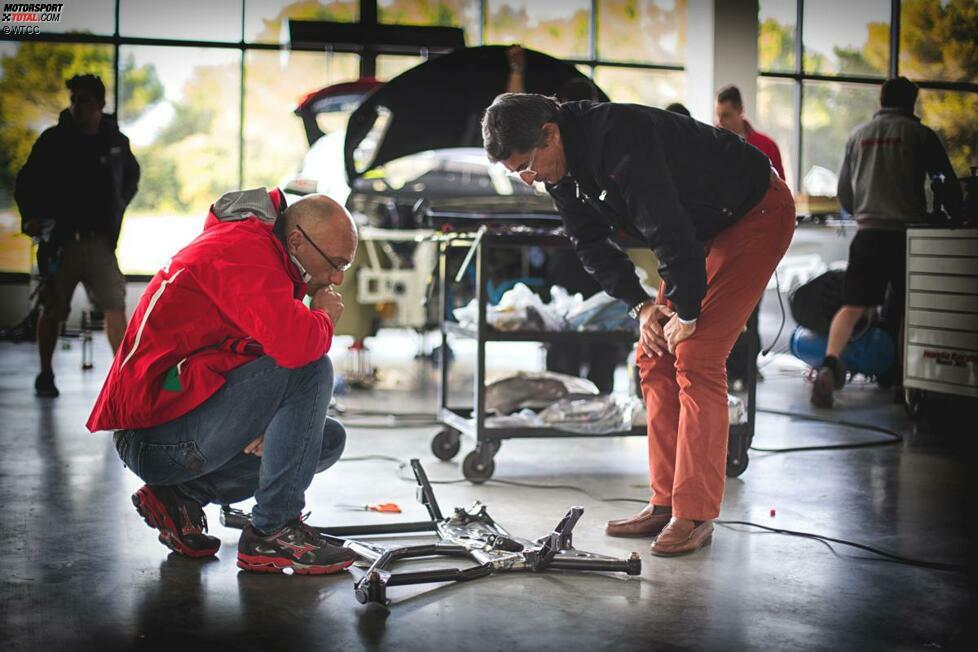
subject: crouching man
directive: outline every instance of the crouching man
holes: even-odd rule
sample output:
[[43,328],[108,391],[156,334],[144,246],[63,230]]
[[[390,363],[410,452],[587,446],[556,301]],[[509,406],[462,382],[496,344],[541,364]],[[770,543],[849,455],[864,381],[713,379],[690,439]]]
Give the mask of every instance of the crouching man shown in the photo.
[[[206,534],[207,524],[202,507],[209,503],[228,504],[255,496],[252,523],[240,536],[237,565],[246,570],[275,572],[288,568],[303,574],[334,573],[350,565],[355,557],[349,550],[326,544],[301,518],[305,492],[315,475],[337,462],[346,444],[344,426],[326,415],[332,388],[332,368],[327,354],[344,304],[332,286],[340,284],[356,252],[358,237],[355,224],[344,208],[324,195],[311,195],[287,207],[281,191],[260,189],[225,194],[211,208],[201,235],[171,258],[151,281],[140,300],[87,425],[91,431],[115,430],[115,445],[124,463],[147,483],[131,497],[140,515],[159,532],[159,540],[174,551],[194,558],[215,555],[221,541]],[[309,308],[301,299],[309,294]]]

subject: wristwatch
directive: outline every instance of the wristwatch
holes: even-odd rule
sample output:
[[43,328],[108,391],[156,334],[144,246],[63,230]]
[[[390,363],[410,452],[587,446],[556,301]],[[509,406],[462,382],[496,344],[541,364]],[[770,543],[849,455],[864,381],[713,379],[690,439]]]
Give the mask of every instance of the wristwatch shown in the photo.
[[645,305],[653,302],[652,298],[648,298],[640,302],[634,306],[628,311],[628,315],[633,319],[638,320],[641,312]]

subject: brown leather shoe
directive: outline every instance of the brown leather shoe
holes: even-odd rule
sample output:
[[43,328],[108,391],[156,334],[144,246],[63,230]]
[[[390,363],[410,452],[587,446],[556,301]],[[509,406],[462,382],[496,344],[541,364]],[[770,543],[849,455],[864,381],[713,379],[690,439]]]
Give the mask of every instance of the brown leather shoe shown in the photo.
[[659,534],[669,521],[671,517],[671,511],[653,515],[654,506],[650,504],[636,515],[623,519],[614,520],[607,522],[605,532],[607,536],[622,537],[653,537]]
[[660,556],[677,556],[695,551],[711,543],[713,530],[713,521],[704,521],[698,527],[693,520],[680,518],[672,518],[666,526],[651,544],[650,550],[653,555]]

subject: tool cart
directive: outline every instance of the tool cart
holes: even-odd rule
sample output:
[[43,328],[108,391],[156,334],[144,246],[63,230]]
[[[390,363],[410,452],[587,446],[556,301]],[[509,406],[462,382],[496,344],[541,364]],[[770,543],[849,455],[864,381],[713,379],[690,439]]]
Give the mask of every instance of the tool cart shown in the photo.
[[[474,483],[483,483],[494,474],[494,458],[504,439],[548,437],[627,436],[646,436],[646,425],[636,426],[627,431],[596,435],[590,435],[548,427],[486,427],[486,349],[489,342],[618,342],[634,344],[637,336],[631,332],[585,331],[499,331],[487,324],[488,272],[493,252],[503,248],[554,247],[570,247],[569,239],[551,230],[517,229],[496,232],[484,226],[475,232],[458,232],[437,236],[440,330],[442,352],[448,349],[448,335],[473,339],[477,342],[472,407],[454,407],[449,402],[450,366],[449,355],[440,356],[437,420],[445,426],[431,441],[431,451],[440,460],[451,460],[460,452],[460,436],[465,435],[475,440],[475,448],[462,459],[463,476]],[[756,365],[749,365],[746,389],[746,423],[731,424],[727,471],[729,477],[739,476],[747,467],[748,453],[754,430],[756,382]],[[462,273],[470,263],[475,265],[475,294],[478,318],[474,329],[449,320],[447,300],[449,283],[460,281]],[[468,249],[457,276],[450,276],[448,268],[449,253],[459,248]],[[756,359],[757,351],[752,338],[747,338],[751,343],[750,359]],[[756,310],[747,327],[757,329]]]

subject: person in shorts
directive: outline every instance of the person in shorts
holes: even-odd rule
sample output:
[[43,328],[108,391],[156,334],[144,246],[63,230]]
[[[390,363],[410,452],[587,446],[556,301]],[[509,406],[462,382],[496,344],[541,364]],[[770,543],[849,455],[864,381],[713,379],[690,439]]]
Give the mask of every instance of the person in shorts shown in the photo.
[[113,351],[118,349],[126,328],[125,301],[126,284],[115,254],[124,211],[136,194],[140,169],[131,151],[128,139],[120,132],[114,115],[104,113],[106,87],[96,75],[76,75],[65,82],[70,94],[70,107],[61,113],[58,124],[44,131],[36,142],[16,181],[15,196],[21,215],[23,233],[39,239],[38,268],[42,279],[37,334],[41,370],[35,381],[36,395],[55,398],[59,393],[54,381],[52,359],[61,325],[67,318],[73,293],[79,282],[83,285],[93,306],[104,314],[106,332]]
[[811,401],[816,407],[831,408],[834,402],[833,393],[844,385],[845,370],[841,357],[856,324],[867,312],[884,303],[888,289],[894,301],[892,314],[902,321],[906,271],[906,229],[909,224],[923,222],[926,217],[925,180],[941,174],[946,181],[944,203],[952,217],[959,216],[962,204],[961,191],[943,145],[935,132],[922,124],[913,112],[918,92],[917,86],[903,76],[887,80],[881,88],[880,108],[871,121],[856,128],[849,138],[838,182],[838,199],[843,209],[857,220],[858,230],[851,244],[844,288],[844,304],[832,320],[825,357],[814,379]]

